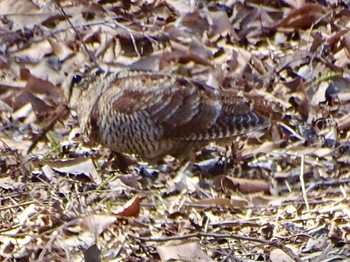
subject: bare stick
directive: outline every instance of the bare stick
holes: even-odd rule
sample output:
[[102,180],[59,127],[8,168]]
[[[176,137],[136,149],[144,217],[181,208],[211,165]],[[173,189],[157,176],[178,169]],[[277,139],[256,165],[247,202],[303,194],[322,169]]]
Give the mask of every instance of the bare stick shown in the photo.
[[101,69],[99,65],[96,60],[95,56],[92,54],[83,41],[82,37],[79,31],[77,30],[68,17],[66,13],[62,7],[59,1],[60,0],[55,0],[56,3],[58,8],[65,18],[68,23],[74,31],[76,34],[78,38],[82,44],[83,47],[85,51],[88,55],[91,60],[95,65],[97,68]]

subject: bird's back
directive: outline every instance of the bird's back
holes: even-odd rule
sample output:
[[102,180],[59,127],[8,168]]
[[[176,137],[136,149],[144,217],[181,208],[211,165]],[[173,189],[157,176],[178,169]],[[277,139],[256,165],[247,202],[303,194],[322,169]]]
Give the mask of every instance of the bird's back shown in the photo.
[[[254,112],[248,102],[232,90],[223,90],[211,88],[205,84],[174,76],[142,72],[135,72],[129,71],[121,73],[103,73],[96,76],[91,83],[89,87],[85,89],[80,97],[80,102],[77,106],[78,116],[85,123],[79,122],[94,141],[98,142],[114,151],[124,153],[134,153],[147,160],[152,160],[160,158],[167,154],[178,155],[195,147],[200,147],[212,141],[222,140],[265,128],[270,124],[267,119],[258,113]],[[92,96],[98,96],[95,102],[86,107],[92,101]]]

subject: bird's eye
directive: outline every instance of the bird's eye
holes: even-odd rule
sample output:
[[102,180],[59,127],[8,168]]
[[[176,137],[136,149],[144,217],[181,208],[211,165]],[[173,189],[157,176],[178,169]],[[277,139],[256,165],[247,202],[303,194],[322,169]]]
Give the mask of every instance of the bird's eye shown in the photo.
[[73,76],[72,79],[72,84],[77,84],[81,82],[82,80],[82,75],[78,74],[77,74]]
[[100,74],[104,73],[104,71],[100,69],[96,71],[96,76],[100,75]]

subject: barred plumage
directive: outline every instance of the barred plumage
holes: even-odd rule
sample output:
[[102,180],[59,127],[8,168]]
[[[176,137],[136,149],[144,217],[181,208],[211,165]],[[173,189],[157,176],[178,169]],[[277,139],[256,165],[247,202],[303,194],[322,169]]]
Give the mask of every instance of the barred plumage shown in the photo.
[[107,73],[99,71],[81,76],[76,75],[73,79],[71,89],[70,105],[77,110],[81,128],[93,140],[119,153],[134,153],[149,161],[157,160],[167,155],[181,155],[194,148],[199,148],[213,141],[227,140],[229,138],[265,128],[269,125],[268,119],[253,111],[248,102],[231,90],[221,90],[212,88],[202,83],[174,76],[156,74],[151,72],[131,71],[116,73]]

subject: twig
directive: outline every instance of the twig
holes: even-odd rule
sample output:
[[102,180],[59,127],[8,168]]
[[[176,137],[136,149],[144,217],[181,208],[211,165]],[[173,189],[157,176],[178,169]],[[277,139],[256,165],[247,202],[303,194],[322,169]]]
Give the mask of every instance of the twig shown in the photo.
[[301,187],[304,200],[306,207],[307,210],[309,210],[309,205],[307,197],[306,189],[305,188],[304,171],[304,163],[305,158],[304,154],[301,154],[301,160],[300,177]]
[[69,24],[76,34],[78,38],[82,44],[83,47],[85,51],[88,55],[91,60],[95,65],[97,68],[101,69],[98,63],[97,62],[95,57],[90,51],[85,44],[82,37],[80,33],[75,27],[68,17],[65,11],[62,7],[59,1],[60,0],[55,0],[56,4],[58,8],[65,18],[68,23]]
[[334,180],[328,181],[318,182],[312,185],[308,188],[306,192],[311,192],[311,191],[316,189],[320,187],[331,187],[338,186],[346,184],[350,184],[350,179],[344,179],[340,180]]
[[231,251],[220,261],[223,262],[228,261],[228,258],[232,255],[233,251],[233,249],[229,250]]
[[27,151],[27,154],[30,154],[34,148],[35,148],[39,141],[41,141],[46,135],[48,131],[52,130],[52,129],[59,119],[60,119],[68,112],[68,108],[63,104],[61,104],[56,108],[55,113],[48,123],[33,140],[32,144],[30,146]]
[[128,235],[132,237],[143,241],[162,242],[177,240],[182,240],[192,238],[206,237],[223,238],[232,238],[236,239],[249,241],[262,243],[265,244],[270,244],[270,241],[265,240],[256,238],[243,236],[235,234],[225,234],[207,233],[197,232],[199,233],[195,233],[178,236],[162,237],[141,237],[134,235],[130,234]]
[[285,124],[281,122],[277,122],[279,123],[277,124],[281,126],[288,131],[297,138],[302,141],[306,140],[294,130],[292,128]]
[[[81,35],[79,31],[77,30],[68,17],[66,13],[59,2],[59,0],[55,0],[56,3],[59,9],[62,13],[66,19],[68,23],[75,32],[77,36],[81,42],[86,52],[90,58],[95,64],[100,70],[100,67],[95,58],[93,54],[88,49],[84,43]],[[130,29],[123,25],[115,21],[115,24],[119,27],[125,30],[129,33],[133,46],[138,57],[141,57],[137,47],[136,41]]]
[[32,201],[28,201],[23,203],[7,206],[3,207],[0,208],[0,211],[4,211],[5,210],[19,207],[26,206],[30,204],[32,204],[36,202],[35,200],[30,200]]
[[135,48],[135,51],[139,58],[141,57],[141,56],[138,50],[136,43],[136,41],[130,29],[125,26],[121,24],[116,21],[115,20],[115,24],[121,28],[125,30],[129,33],[131,40],[133,44],[134,50]]

